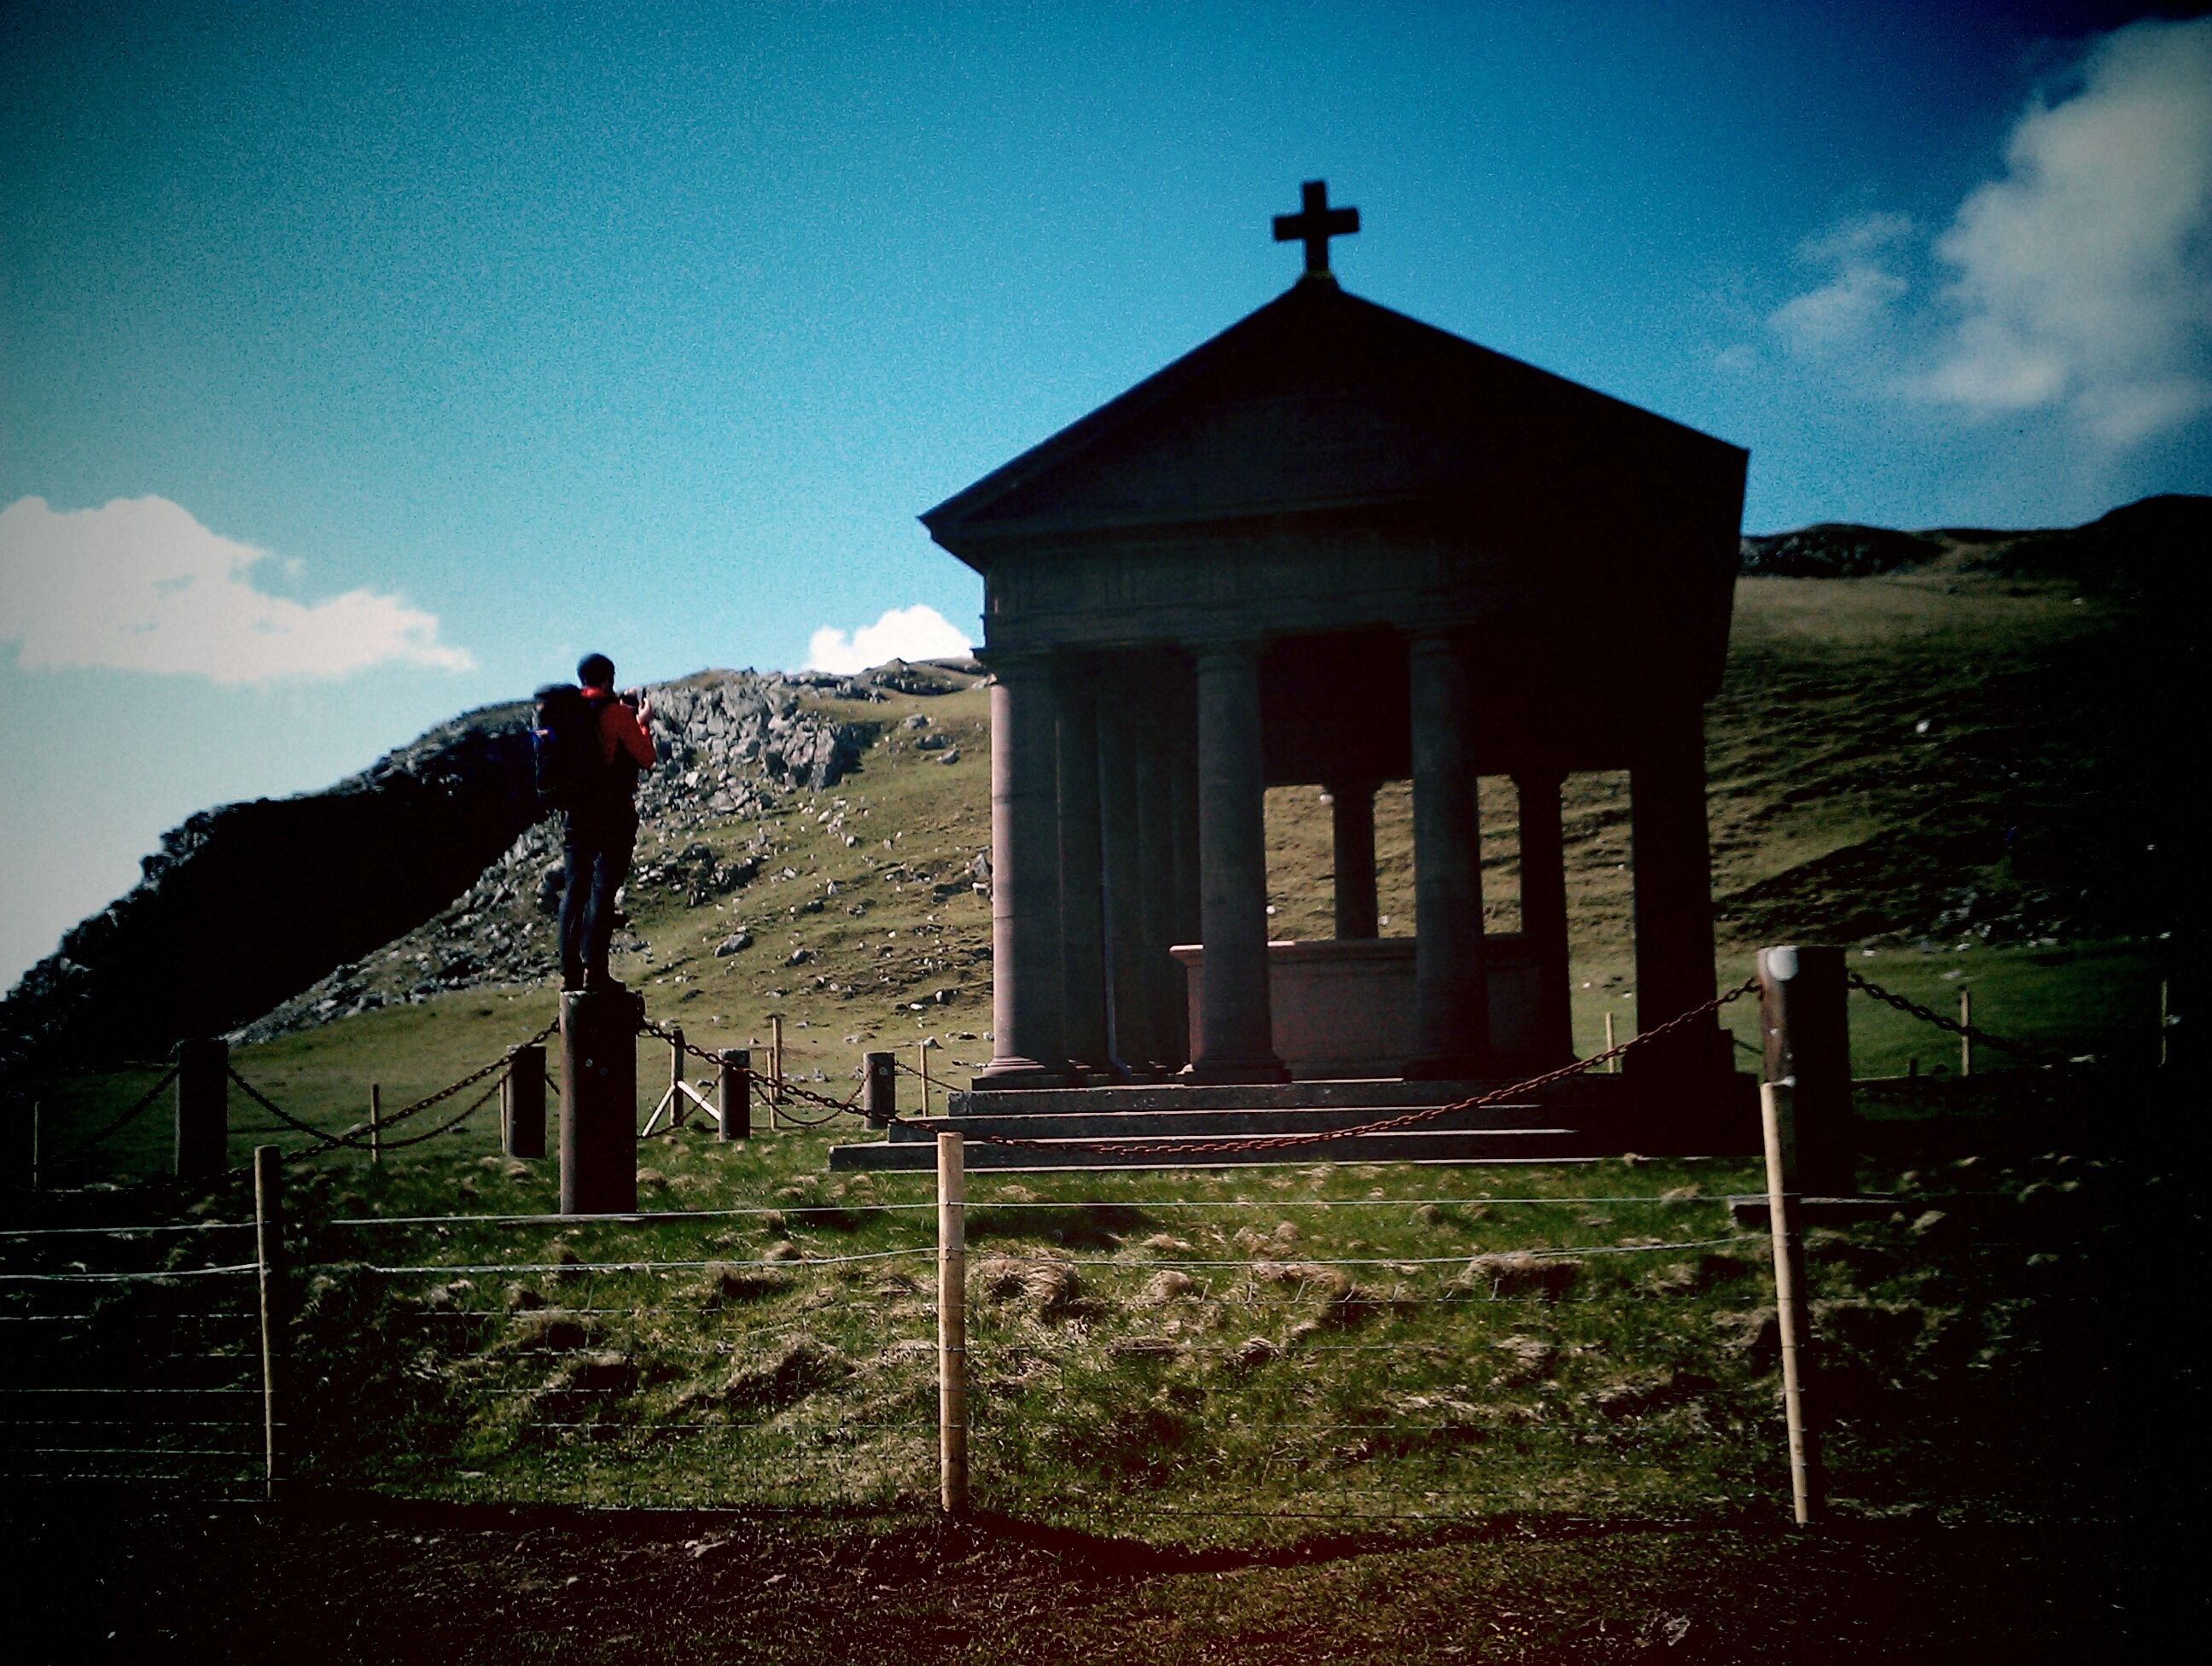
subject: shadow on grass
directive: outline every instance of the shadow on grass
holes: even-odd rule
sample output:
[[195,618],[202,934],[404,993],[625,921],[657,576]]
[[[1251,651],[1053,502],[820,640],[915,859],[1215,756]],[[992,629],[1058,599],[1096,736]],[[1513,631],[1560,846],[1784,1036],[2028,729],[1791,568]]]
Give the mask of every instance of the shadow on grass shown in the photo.
[[971,1243],[988,1238],[1044,1242],[1071,1249],[1109,1250],[1117,1247],[1124,1236],[1152,1225],[1152,1218],[1141,1208],[1126,1205],[1095,1204],[1016,1209],[988,1207],[971,1207],[967,1215],[966,1235]]

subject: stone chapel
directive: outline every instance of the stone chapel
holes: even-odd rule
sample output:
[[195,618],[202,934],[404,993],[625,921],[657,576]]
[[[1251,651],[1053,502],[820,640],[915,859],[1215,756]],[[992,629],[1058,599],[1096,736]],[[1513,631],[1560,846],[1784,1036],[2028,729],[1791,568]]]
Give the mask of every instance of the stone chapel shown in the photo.
[[[1626,770],[1632,800],[1636,1025],[1648,1030],[1715,994],[1703,724],[1728,643],[1746,452],[1346,292],[1328,269],[1328,240],[1358,228],[1316,182],[1276,235],[1306,244],[1305,273],[1283,295],[921,516],[934,539],[985,579],[983,661],[992,672],[994,1056],[973,1083],[975,1109],[1000,1090],[1396,1081],[1428,1085],[1504,1081],[1569,1061],[1568,905],[1562,854],[1561,781],[1572,771]],[[1304,782],[1333,798],[1334,938],[1271,943],[1266,897],[1264,792]],[[1415,934],[1378,936],[1372,803],[1379,783],[1410,779],[1413,802]],[[1477,782],[1510,775],[1518,800],[1522,929],[1485,933]],[[1727,1036],[1709,1019],[1631,1055],[1624,1088],[1717,1087],[1733,1071]]]

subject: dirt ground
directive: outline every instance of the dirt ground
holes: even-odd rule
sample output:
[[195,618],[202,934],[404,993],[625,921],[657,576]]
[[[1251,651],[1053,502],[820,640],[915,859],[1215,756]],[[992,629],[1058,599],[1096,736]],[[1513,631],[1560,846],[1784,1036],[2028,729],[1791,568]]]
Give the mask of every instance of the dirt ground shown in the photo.
[[407,1505],[365,1499],[300,1500],[283,1508],[166,1505],[121,1496],[56,1502],[17,1497],[4,1507],[8,1658],[18,1662],[1330,1662],[2118,1661],[2158,1657],[2170,1633],[2201,1633],[2144,1553],[2163,1536],[1887,1523],[1795,1535],[1778,1529],[1662,1529],[1503,1521],[1419,1540],[1316,1542],[1276,1553],[1161,1551],[985,1517],[953,1524],[912,1516],[843,1517]]

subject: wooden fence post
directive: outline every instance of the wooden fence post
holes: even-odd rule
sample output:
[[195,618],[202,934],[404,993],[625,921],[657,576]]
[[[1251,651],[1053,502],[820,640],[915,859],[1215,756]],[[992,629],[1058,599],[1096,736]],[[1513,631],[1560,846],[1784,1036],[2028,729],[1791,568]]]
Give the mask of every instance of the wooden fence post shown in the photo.
[[683,1091],[685,1085],[685,1044],[684,1032],[679,1025],[671,1029],[670,1054],[670,1084],[667,1091],[670,1103],[671,1131],[683,1123],[688,1107]]
[[771,1031],[769,1059],[770,1088],[769,1097],[771,1129],[779,1129],[781,1125],[779,1111],[784,1102],[785,1065],[782,1018],[781,1014],[771,1014],[769,1021]]
[[879,1051],[864,1053],[865,1082],[862,1110],[870,1122],[886,1123],[896,1115],[896,1064],[895,1054]]
[[545,1049],[542,1043],[520,1044],[509,1049],[507,1075],[502,1085],[502,1126],[507,1155],[520,1158],[542,1158],[545,1154]]
[[749,1049],[723,1049],[717,1054],[720,1068],[717,1098],[720,1140],[726,1142],[751,1137],[751,1075]]
[[927,1039],[917,1043],[917,1074],[921,1083],[921,1102],[920,1115],[926,1118],[931,1115],[931,1085],[928,1066],[928,1046]]
[[1846,963],[1841,947],[1783,946],[1760,950],[1757,964],[1765,1080],[1793,1089],[1783,1108],[1780,1139],[1784,1186],[1794,1194],[1835,1196],[1855,1191]]
[[373,1164],[381,1164],[381,1134],[382,1125],[380,1084],[373,1082],[370,1086],[368,1121],[369,1124],[369,1159]]
[[280,1353],[283,1342],[285,1256],[281,1150],[273,1145],[254,1147],[253,1168],[264,1434],[264,1473],[266,1497],[277,1497],[283,1481],[278,1397]]
[[943,1132],[937,1136],[939,1209],[939,1316],[940,1504],[945,1513],[961,1513],[966,1509],[968,1487],[966,1341],[964,1300],[964,1183],[963,1135]]
[[176,1079],[174,1170],[179,1178],[205,1179],[221,1175],[227,1166],[228,1075],[228,1048],[222,1038],[195,1038],[179,1043],[177,1052],[179,1073]]
[[1820,1510],[1817,1451],[1804,1414],[1801,1353],[1802,1318],[1799,1305],[1802,1267],[1799,1245],[1788,1221],[1789,1195],[1784,1179],[1782,1130],[1784,1118],[1781,1104],[1791,1090],[1770,1081],[1759,1087],[1785,1416],[1791,1479],[1794,1522],[1801,1527],[1808,1524]]
[[[1960,1037],[1960,1073],[1963,1076],[1971,1075],[1972,1061],[1971,1036],[1962,1033]],[[1960,994],[1960,1024],[1964,1027],[1972,1025],[1971,993],[1967,988],[1961,988]]]
[[636,1037],[643,1018],[642,1000],[632,991],[565,992],[562,996],[562,1074],[559,1123],[560,1211],[562,1214],[630,1213],[636,1209]]
[[[1605,1044],[1605,1049],[1609,1055],[1616,1044],[1613,1014],[1608,1010],[1603,1014]],[[1620,1062],[1618,1057],[1607,1057],[1606,1067],[1607,1073],[1619,1073]]]

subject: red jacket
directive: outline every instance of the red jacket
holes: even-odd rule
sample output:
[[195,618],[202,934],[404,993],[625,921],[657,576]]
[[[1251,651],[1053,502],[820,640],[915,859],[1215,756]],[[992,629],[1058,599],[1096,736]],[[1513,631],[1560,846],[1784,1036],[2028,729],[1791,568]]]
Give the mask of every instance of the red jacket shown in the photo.
[[581,692],[587,702],[605,701],[600,709],[599,732],[603,762],[611,764],[623,753],[641,770],[650,769],[655,760],[654,745],[641,727],[633,708],[605,689],[586,687]]

